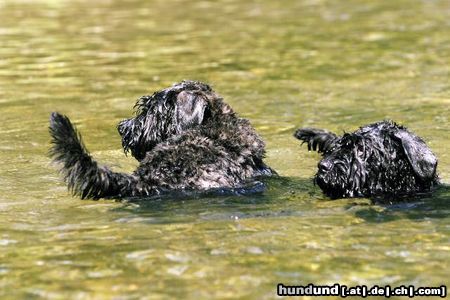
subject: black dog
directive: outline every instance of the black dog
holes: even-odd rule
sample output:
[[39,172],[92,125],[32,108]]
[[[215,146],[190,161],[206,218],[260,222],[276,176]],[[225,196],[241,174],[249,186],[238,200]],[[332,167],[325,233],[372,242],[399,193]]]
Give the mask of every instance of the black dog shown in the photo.
[[67,117],[57,113],[52,113],[49,128],[53,145],[50,152],[56,162],[62,163],[62,172],[71,192],[84,198],[93,198],[143,196],[153,195],[162,191],[187,189],[204,190],[215,188],[239,187],[256,176],[276,174],[263,162],[265,144],[248,121],[238,117],[228,105],[205,83],[190,81],[184,81],[169,88],[157,92],[150,96],[142,96],[136,104],[136,117],[118,123],[118,130],[122,138],[122,143],[125,153],[129,151],[140,163],[139,167],[131,174],[116,173],[103,166],[98,166],[83,145],[81,138]]
[[308,150],[316,150],[324,156],[318,165],[318,171],[315,177],[315,181],[324,192],[332,198],[355,197],[399,196],[427,192],[439,182],[436,172],[437,160],[435,156],[422,139],[411,133],[404,127],[398,125],[391,121],[383,121],[362,127],[353,133],[346,133],[341,137],[329,132],[319,129],[306,128],[297,130],[293,136],[308,144]]

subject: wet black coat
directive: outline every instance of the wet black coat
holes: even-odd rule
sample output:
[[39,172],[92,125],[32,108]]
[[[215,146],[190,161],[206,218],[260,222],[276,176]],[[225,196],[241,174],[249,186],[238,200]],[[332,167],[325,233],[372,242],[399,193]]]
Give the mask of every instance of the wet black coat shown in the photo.
[[315,181],[326,194],[332,198],[353,197],[399,196],[427,192],[439,182],[436,171],[438,160],[422,139],[413,134],[404,127],[390,121],[383,121],[362,127],[353,133],[345,133],[342,137],[320,129],[308,128],[298,129],[294,136],[307,144],[309,150],[316,150],[324,156],[318,165],[318,171],[315,177]]
[[82,198],[146,196],[168,190],[183,189],[203,190],[226,187],[237,187],[258,176],[276,174],[263,161],[265,153],[263,141],[246,119],[239,118],[227,104],[206,84],[192,81],[184,81],[169,88],[157,92],[150,96],[141,97],[136,104],[136,117],[119,122],[118,129],[121,136],[124,150],[131,153],[140,163],[138,168],[131,174],[118,173],[96,163],[83,145],[81,138],[67,117],[57,113],[52,113],[50,121],[50,131],[53,145],[50,152],[54,159],[62,164],[61,170],[70,189]]

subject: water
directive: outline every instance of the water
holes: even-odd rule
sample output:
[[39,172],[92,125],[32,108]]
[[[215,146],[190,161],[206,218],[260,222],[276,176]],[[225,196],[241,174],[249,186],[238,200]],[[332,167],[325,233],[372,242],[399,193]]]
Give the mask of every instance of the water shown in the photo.
[[[387,118],[400,122],[425,139],[439,158],[439,172],[443,183],[450,183],[449,131],[450,77],[450,6],[448,1],[265,1],[105,1],[7,0],[0,3],[0,161],[0,298],[92,299],[227,298],[274,299],[277,284],[377,284],[429,286],[447,284],[450,265],[450,190],[446,184],[430,197],[394,206],[371,205],[368,199],[327,200],[311,181],[319,156],[298,145],[291,133],[299,126],[317,126],[338,132],[355,130],[358,126]],[[155,199],[142,203],[82,201],[69,195],[46,155],[49,147],[48,119],[50,111],[59,111],[70,116],[83,135],[86,144],[95,158],[117,170],[132,171],[136,165],[134,159],[123,155],[115,127],[118,121],[131,116],[131,109],[137,97],[165,87],[184,78],[208,81],[242,117],[248,117],[267,142],[267,162],[283,176],[279,180],[268,180],[269,189],[264,195]]]

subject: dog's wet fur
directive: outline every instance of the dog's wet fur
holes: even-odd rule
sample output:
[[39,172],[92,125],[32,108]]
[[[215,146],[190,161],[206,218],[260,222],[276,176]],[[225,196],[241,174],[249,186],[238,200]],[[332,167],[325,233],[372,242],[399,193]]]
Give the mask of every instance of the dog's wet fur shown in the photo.
[[346,133],[342,136],[320,129],[310,128],[302,128],[297,130],[293,136],[307,144],[309,150],[319,151],[323,157],[318,166],[318,170],[314,179],[317,184],[329,198],[364,197],[383,199],[392,199],[396,197],[421,194],[430,192],[438,183],[437,168],[437,158],[423,140],[406,129],[392,121],[383,121],[365,126],[352,133]]
[[277,174],[264,163],[265,145],[248,120],[239,117],[207,84],[193,81],[184,81],[148,96],[143,96],[136,102],[136,117],[119,122],[118,127],[124,151],[129,153],[139,161],[139,167],[131,174],[113,172],[107,167],[99,165],[91,156],[83,144],[81,137],[71,123],[68,117],[55,112],[51,114],[49,131],[52,138],[52,146],[50,153],[54,160],[61,164],[61,171],[70,190],[82,198],[100,199],[104,198],[145,197],[166,191],[175,190],[204,190],[242,186],[260,176],[268,176]]

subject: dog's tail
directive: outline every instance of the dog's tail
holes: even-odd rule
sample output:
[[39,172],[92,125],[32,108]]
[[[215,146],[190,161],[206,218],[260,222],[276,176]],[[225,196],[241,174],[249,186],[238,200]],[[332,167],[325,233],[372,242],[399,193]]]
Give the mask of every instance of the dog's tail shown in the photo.
[[49,130],[52,138],[52,146],[49,152],[54,161],[62,164],[61,171],[68,186],[74,195],[79,195],[82,199],[89,198],[95,199],[109,197],[118,197],[130,195],[132,188],[136,183],[136,178],[130,175],[114,172],[103,166],[98,166],[96,161],[89,154],[82,141],[81,136],[72,125],[69,118],[56,112],[51,113]]
[[320,153],[324,153],[332,149],[339,138],[335,134],[321,129],[309,128],[302,128],[297,130],[294,134],[295,137],[300,140],[307,144],[309,152],[311,149]]

